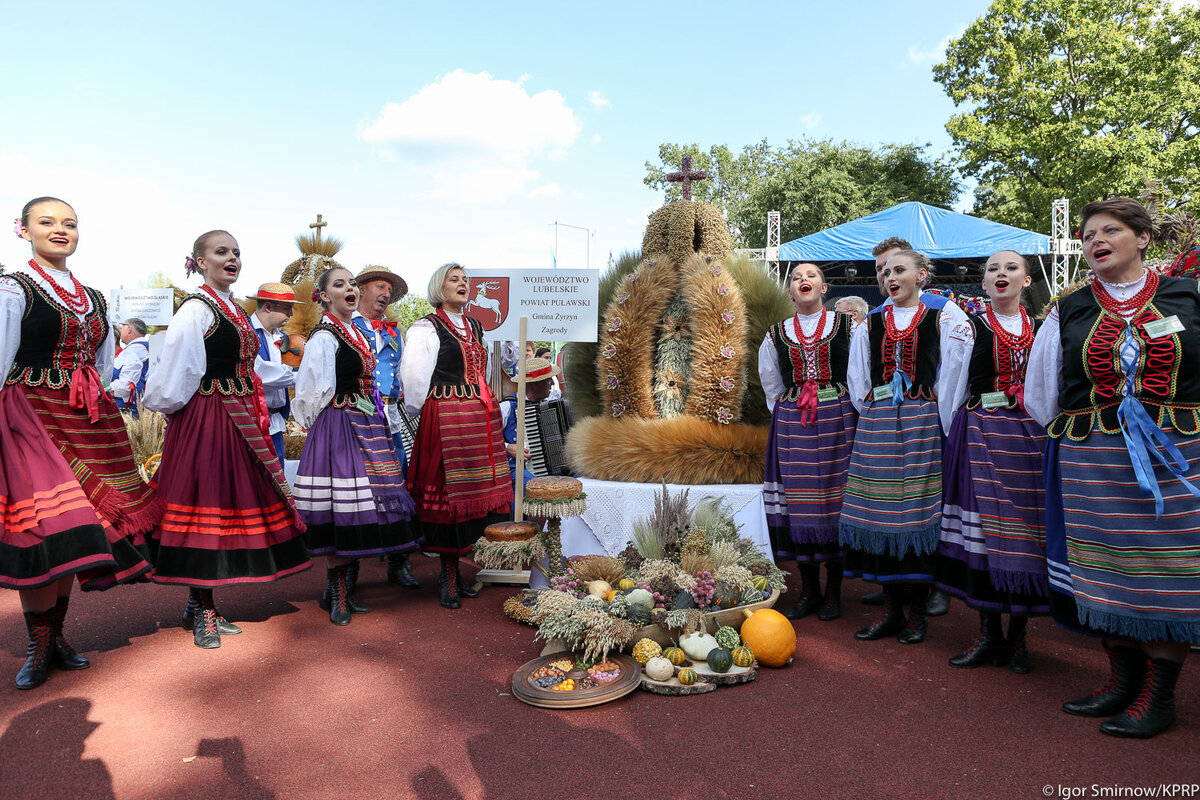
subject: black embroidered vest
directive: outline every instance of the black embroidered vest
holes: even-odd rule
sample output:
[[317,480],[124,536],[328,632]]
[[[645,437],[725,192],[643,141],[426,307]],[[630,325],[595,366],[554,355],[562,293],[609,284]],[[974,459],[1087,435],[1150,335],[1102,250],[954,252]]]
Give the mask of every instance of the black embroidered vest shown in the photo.
[[372,401],[375,384],[373,375],[374,363],[366,363],[360,353],[337,325],[323,321],[314,327],[310,336],[320,331],[327,331],[333,335],[338,344],[335,360],[335,384],[333,405],[337,407],[352,405],[360,398]]
[[886,347],[886,311],[869,314],[867,320],[871,357],[871,378],[873,387],[890,383],[897,369],[906,372],[912,383],[905,396],[911,399],[935,400],[935,385],[938,367],[940,362],[939,311],[925,306],[917,314],[906,333],[915,326],[917,331],[901,341],[899,363],[896,359],[896,344]]
[[[200,382],[199,393],[205,395],[216,393],[232,396],[246,396],[254,393],[253,371],[255,358],[259,350],[259,341],[248,321],[246,331],[236,325],[207,293],[201,291],[188,296],[188,300],[196,299],[206,304],[214,315],[214,322],[203,335],[206,357],[206,370]],[[233,306],[235,313],[245,313],[231,299],[227,302]]]
[[85,286],[92,307],[82,320],[75,314],[53,301],[31,277],[21,272],[4,276],[14,280],[23,290],[25,297],[25,310],[21,324],[21,340],[5,383],[33,386],[46,385],[56,389],[68,385],[72,371],[78,367],[95,364],[97,351],[109,333],[106,304],[100,293]]
[[423,318],[431,321],[439,339],[439,351],[429,390],[429,396],[440,397],[474,398],[480,395],[476,384],[475,369],[486,373],[487,351],[483,344],[483,331],[480,321],[466,315],[462,316],[471,329],[471,341],[467,342],[454,332],[436,312]]
[[[1195,280],[1159,276],[1160,284],[1150,303],[1132,321],[1132,330],[1140,351],[1135,369],[1133,396],[1141,401],[1159,427],[1169,424],[1185,436],[1200,433],[1200,288]],[[1127,324],[1119,317],[1103,310],[1089,285],[1058,301],[1063,360],[1059,403],[1062,413],[1048,426],[1048,433],[1055,438],[1065,435],[1074,440],[1084,439],[1097,423],[1103,433],[1120,433],[1117,412],[1125,379],[1119,356]],[[1182,331],[1151,339],[1145,325],[1175,315],[1184,327]]]
[[[970,319],[974,332],[974,343],[968,371],[969,397],[965,407],[973,410],[981,404],[982,394],[1006,391],[1011,385],[1024,385],[1026,368],[1031,347],[1021,352],[1000,351],[997,346],[999,340],[989,324],[985,314]],[[1017,405],[1016,397],[1010,397],[1005,407],[1012,408]],[[1032,319],[1034,335],[1042,324],[1040,320]]]
[[[836,313],[831,330],[826,330],[817,345],[817,376],[818,389],[835,388],[840,396],[845,395],[852,323],[847,314]],[[803,347],[786,336],[783,329],[789,320],[785,320],[771,326],[768,332],[774,346],[779,367],[785,386],[785,392],[776,400],[783,401],[796,401],[809,373],[809,368]]]

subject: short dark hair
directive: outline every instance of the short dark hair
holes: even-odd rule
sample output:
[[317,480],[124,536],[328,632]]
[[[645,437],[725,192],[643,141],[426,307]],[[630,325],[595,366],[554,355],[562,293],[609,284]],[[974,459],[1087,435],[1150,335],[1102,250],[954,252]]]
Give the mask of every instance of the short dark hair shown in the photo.
[[[1091,202],[1084,205],[1080,212],[1080,231],[1082,236],[1082,231],[1091,217],[1104,213],[1112,215],[1127,225],[1137,234],[1148,233],[1153,237],[1155,231],[1153,221],[1147,209],[1138,201],[1132,198],[1119,196],[1104,200]],[[1145,247],[1139,252],[1145,256]]]
[[905,239],[899,237],[893,236],[882,241],[875,246],[872,251],[872,256],[877,256],[889,250],[898,248],[902,250],[914,250],[913,245]]
[[126,324],[133,328],[139,336],[145,336],[148,329],[146,324],[142,319],[134,317],[125,320],[123,324]]

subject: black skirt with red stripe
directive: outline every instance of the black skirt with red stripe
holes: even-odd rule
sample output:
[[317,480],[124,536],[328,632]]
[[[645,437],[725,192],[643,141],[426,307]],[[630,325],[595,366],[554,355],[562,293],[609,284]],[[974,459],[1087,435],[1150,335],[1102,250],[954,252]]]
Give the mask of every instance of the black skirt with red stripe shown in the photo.
[[304,571],[312,565],[302,537],[303,528],[271,442],[263,436],[256,423],[252,396],[197,393],[168,424],[161,465],[156,477],[159,495],[166,508],[161,528],[151,542],[157,583],[209,588],[248,583],[264,583]]

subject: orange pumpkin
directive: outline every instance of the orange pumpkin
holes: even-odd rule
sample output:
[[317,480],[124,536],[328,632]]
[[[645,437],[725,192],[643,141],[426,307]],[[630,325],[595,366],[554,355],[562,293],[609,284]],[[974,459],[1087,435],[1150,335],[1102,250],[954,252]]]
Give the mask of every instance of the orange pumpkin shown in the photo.
[[740,635],[743,641],[753,652],[760,664],[771,667],[783,667],[792,660],[796,649],[796,634],[792,623],[781,613],[772,609],[760,609],[752,613],[745,610],[746,617],[741,626]]
[[298,368],[302,358],[306,343],[306,338],[298,334],[285,334],[281,336],[280,346],[282,363],[293,368]]

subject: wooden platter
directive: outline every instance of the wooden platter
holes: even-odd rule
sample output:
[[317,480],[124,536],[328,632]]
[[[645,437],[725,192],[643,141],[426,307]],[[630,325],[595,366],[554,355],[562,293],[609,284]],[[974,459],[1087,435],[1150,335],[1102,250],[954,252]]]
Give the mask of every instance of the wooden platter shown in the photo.
[[[620,666],[620,673],[616,678],[596,686],[562,691],[538,685],[534,674],[547,668],[554,662],[575,659],[570,653],[560,652],[540,656],[521,666],[513,675],[512,688],[514,696],[525,703],[543,708],[558,709],[582,708],[603,704],[624,696],[637,689],[641,682],[642,674],[640,665],[630,656],[618,654],[609,656],[608,660]],[[576,667],[565,671],[565,677],[578,683],[587,676],[586,670]]]
[[657,681],[643,674],[641,681],[641,688],[646,691],[657,694],[671,696],[682,696],[700,694],[711,692],[717,688],[715,683],[699,681],[690,685],[681,684],[676,676],[666,681]]

